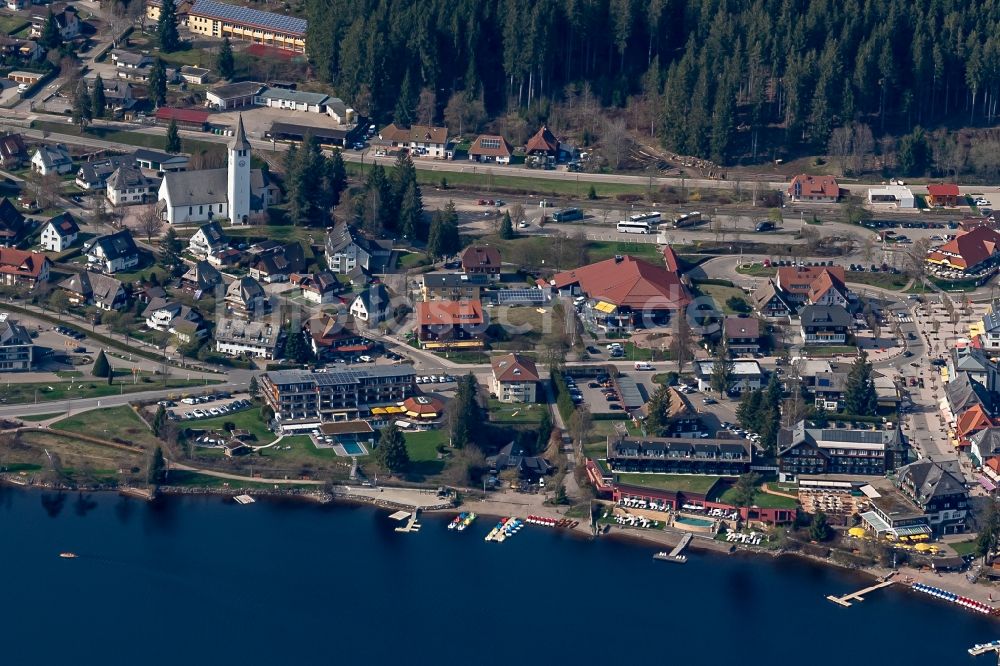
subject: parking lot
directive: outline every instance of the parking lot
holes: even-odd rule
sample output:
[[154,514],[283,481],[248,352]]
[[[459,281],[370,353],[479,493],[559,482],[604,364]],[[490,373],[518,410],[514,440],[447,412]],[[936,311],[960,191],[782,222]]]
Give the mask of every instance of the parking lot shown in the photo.
[[184,398],[177,401],[164,400],[159,403],[167,409],[168,417],[174,420],[182,420],[189,421],[204,418],[212,418],[252,408],[252,404],[247,394],[230,394],[226,392],[218,392]]

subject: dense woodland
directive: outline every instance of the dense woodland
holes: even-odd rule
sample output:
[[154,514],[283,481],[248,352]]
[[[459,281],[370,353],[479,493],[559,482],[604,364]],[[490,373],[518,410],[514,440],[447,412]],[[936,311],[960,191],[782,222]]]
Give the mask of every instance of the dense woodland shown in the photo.
[[877,143],[884,135],[906,136],[916,128],[992,124],[1000,95],[1000,3],[977,0],[430,0],[306,0],[309,56],[318,77],[377,119],[446,121],[473,131],[488,118],[517,115],[531,125],[577,100],[588,99],[621,113],[632,129],[654,133],[665,148],[726,163],[752,161],[802,151],[827,149],[835,128],[860,123],[870,127]]

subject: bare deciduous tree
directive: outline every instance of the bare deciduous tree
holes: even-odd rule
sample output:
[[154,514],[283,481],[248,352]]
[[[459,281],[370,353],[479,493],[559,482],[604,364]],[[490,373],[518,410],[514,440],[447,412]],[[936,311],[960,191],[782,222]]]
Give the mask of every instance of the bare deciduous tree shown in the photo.
[[415,111],[416,119],[418,124],[427,125],[432,125],[436,114],[436,96],[433,88],[424,88],[420,93],[418,102]]
[[838,127],[832,131],[830,137],[828,145],[828,152],[831,158],[835,160],[841,173],[845,173],[847,158],[851,148],[851,135],[850,130],[846,127]]
[[163,221],[161,217],[158,213],[155,205],[145,207],[137,216],[136,229],[145,236],[149,243],[154,236],[158,236],[163,227]]
[[602,142],[604,147],[605,152],[612,167],[617,169],[621,167],[629,153],[630,141],[626,126],[624,121],[620,119],[613,119],[605,122],[603,130]]

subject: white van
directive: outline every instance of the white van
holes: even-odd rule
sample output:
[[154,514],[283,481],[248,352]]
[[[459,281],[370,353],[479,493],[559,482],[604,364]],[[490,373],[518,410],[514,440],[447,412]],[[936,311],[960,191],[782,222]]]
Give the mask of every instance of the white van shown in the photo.
[[650,363],[646,362],[635,362],[634,367],[635,370],[653,370],[654,368]]

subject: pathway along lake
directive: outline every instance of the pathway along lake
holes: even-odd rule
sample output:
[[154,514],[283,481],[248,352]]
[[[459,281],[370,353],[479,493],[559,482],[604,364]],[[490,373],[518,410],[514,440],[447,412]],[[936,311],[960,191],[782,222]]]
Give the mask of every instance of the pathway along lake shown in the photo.
[[[650,547],[605,538],[591,542],[530,525],[502,545],[482,541],[492,521],[480,520],[462,534],[446,530],[446,518],[427,517],[419,534],[396,534],[386,512],[369,508],[266,501],[243,507],[216,497],[169,498],[150,505],[112,495],[45,494],[0,488],[0,547],[2,663],[10,664],[423,664],[587,664],[607,660],[613,664],[739,665],[881,663],[959,664],[976,662],[965,652],[972,644],[1000,638],[1000,623],[951,608],[900,589],[881,590],[846,610],[824,599],[827,594],[854,591],[867,581],[843,572],[792,559],[717,556],[694,553],[684,566],[654,561]],[[75,551],[79,559],[59,559],[60,551]]]

